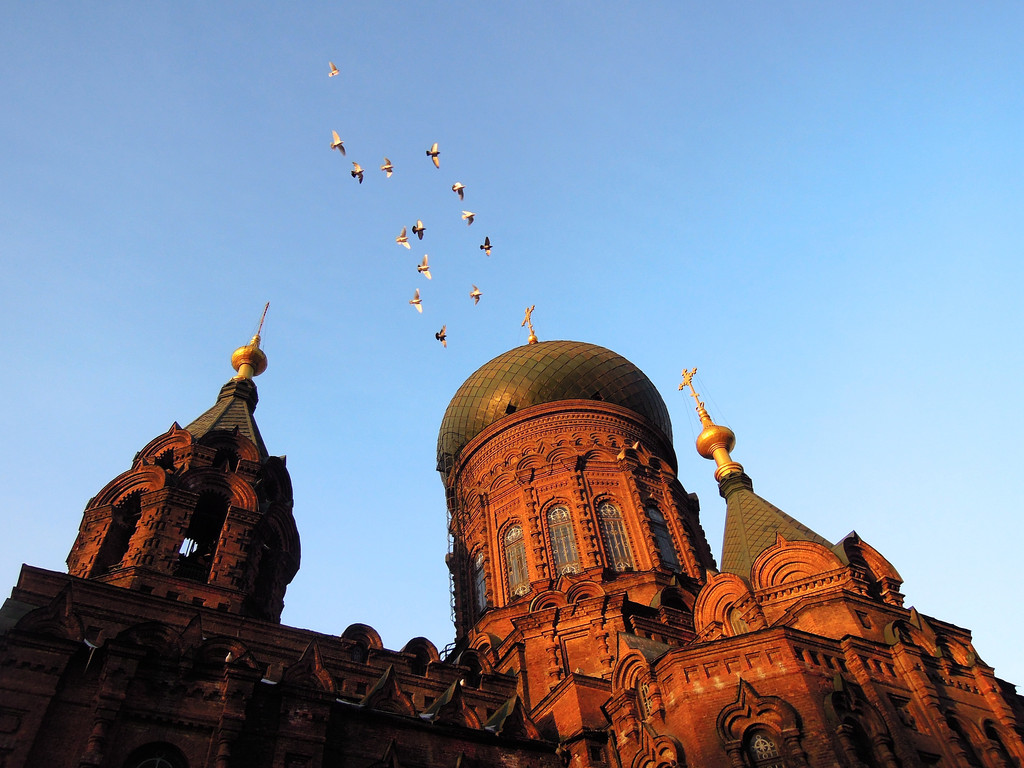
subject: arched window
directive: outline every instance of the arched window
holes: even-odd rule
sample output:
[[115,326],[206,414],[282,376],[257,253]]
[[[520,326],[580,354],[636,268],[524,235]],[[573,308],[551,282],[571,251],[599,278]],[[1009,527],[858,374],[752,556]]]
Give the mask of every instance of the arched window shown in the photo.
[[1010,766],[1015,764],[994,725],[989,721],[985,726],[984,733],[990,744],[991,749],[995,751],[1003,761],[1005,765]]
[[749,632],[749,627],[742,614],[735,606],[729,606],[726,612],[726,617],[732,631],[732,635],[740,635]]
[[136,491],[121,500],[113,507],[110,526],[93,566],[92,575],[97,576],[119,568],[129,547],[130,541],[135,532],[141,516],[141,491]]
[[169,744],[163,743],[147,744],[134,751],[124,763],[124,768],[188,768],[188,764],[180,750]]
[[519,525],[514,525],[508,529],[505,535],[505,548],[508,588],[511,596],[518,597],[526,594],[529,590],[529,579],[527,566],[525,541],[522,529]]
[[472,575],[474,607],[477,615],[481,614],[487,607],[486,582],[486,576],[484,558],[482,550],[476,556],[473,561],[472,570]]
[[651,526],[663,565],[676,571],[680,570],[679,561],[666,520],[658,508],[649,504],[645,509]]
[[179,554],[175,575],[194,580],[204,582],[208,580],[215,553],[228,510],[228,500],[216,493],[205,492],[200,495],[189,522]]
[[748,743],[747,754],[751,766],[755,768],[784,768],[785,764],[780,751],[773,735],[763,730],[754,732]]
[[974,748],[961,723],[954,717],[950,714],[946,714],[946,721],[951,730],[955,733],[965,753],[968,765],[973,766],[983,766]]
[[633,570],[634,564],[621,514],[618,508],[610,502],[606,501],[600,504],[598,508],[599,523],[604,543],[609,566],[617,571],[626,571]]
[[570,513],[566,507],[560,505],[551,509],[547,514],[551,543],[554,572],[557,575],[580,573],[579,561]]

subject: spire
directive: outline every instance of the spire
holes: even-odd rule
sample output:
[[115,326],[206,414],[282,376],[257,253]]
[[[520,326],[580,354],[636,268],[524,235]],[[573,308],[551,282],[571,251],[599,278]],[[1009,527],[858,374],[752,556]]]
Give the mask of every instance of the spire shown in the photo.
[[267,367],[267,357],[260,347],[262,326],[269,306],[269,301],[265,307],[256,333],[247,344],[235,350],[231,357],[231,363],[237,374],[222,387],[215,404],[185,428],[197,439],[208,433],[217,430],[231,431],[236,429],[258,447],[262,459],[269,456],[253,415],[258,401],[257,387],[252,379],[265,371]]
[[730,452],[734,447],[736,439],[732,430],[714,423],[693,387],[692,379],[698,369],[682,372],[683,380],[678,389],[690,388],[703,429],[695,442],[699,455],[716,462],[715,478],[719,484],[720,493],[727,502],[726,522],[721,561],[721,571],[735,574],[747,579],[753,562],[764,550],[777,542],[779,534],[787,540],[813,541],[831,549],[832,544],[818,534],[753,492],[751,479],[745,474],[742,466],[731,459]]

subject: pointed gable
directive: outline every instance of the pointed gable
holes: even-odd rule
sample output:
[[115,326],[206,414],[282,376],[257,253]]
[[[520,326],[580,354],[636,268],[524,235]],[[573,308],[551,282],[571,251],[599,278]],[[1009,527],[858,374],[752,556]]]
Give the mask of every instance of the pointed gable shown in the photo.
[[465,699],[461,680],[455,680],[437,700],[424,712],[423,716],[435,724],[454,725],[472,728],[480,728],[480,722],[479,717]]
[[324,664],[318,643],[314,640],[309,643],[299,660],[287,669],[281,682],[301,687],[318,689],[328,692],[333,692],[337,689],[334,680]]
[[499,735],[507,737],[535,740],[540,738],[540,732],[527,713],[519,696],[516,695],[506,701],[484,725],[485,729],[490,730]]
[[360,702],[361,706],[376,710],[397,713],[411,716],[415,714],[415,707],[410,696],[400,688],[393,665],[389,665],[385,672]]

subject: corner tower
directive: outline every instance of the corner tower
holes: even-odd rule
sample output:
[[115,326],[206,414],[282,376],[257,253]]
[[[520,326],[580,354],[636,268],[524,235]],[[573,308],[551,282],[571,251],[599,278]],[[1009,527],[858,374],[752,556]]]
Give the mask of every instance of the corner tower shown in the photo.
[[131,468],[108,483],[86,506],[80,529],[67,560],[70,575],[233,613],[279,622],[286,588],[299,567],[299,539],[292,512],[292,488],[284,457],[270,457],[253,416],[258,397],[253,377],[265,371],[267,363],[258,332],[248,344],[236,350],[231,361],[238,374],[223,386],[214,405],[183,429],[175,422],[167,432],[155,438],[136,455]]
[[517,347],[482,366],[458,390],[445,412],[438,441],[438,466],[447,491],[457,645],[481,654],[481,662],[504,672],[521,672],[523,695],[532,708],[553,688],[572,677],[589,678],[599,689],[611,672],[619,632],[655,635],[672,644],[692,638],[692,621],[687,620],[696,593],[715,564],[699,522],[697,499],[679,484],[667,408],[653,384],[634,364],[606,348],[573,341],[548,341]]

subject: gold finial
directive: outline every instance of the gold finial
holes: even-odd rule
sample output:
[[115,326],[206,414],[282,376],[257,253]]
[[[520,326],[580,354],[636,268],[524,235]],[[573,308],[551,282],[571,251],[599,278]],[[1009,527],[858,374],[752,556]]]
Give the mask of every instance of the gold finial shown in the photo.
[[529,326],[529,331],[528,344],[534,344],[538,343],[538,339],[535,333],[532,321],[532,314],[535,308],[535,304],[525,309],[525,317],[520,327]]
[[260,348],[262,326],[270,303],[266,303],[256,333],[248,344],[235,350],[231,358],[232,367],[237,371],[237,375],[232,380],[239,380],[250,379],[263,373],[267,367],[267,358],[265,354]]
[[681,391],[688,387],[696,403],[696,410],[702,424],[703,429],[696,441],[697,452],[705,458],[714,460],[717,466],[714,479],[721,481],[725,476],[744,471],[742,466],[731,459],[730,452],[734,447],[736,439],[732,430],[714,423],[694,387],[692,380],[697,371],[696,367],[691,370],[682,369],[682,381],[677,389]]

